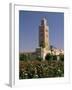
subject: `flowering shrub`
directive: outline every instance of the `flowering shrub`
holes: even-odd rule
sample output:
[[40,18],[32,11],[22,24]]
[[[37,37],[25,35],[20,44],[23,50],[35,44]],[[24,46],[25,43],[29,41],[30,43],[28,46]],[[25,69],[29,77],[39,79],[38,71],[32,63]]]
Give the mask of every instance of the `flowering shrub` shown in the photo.
[[19,64],[20,62],[19,66],[20,64],[19,69],[19,78],[21,79],[25,79],[38,78],[42,78],[55,77],[63,77],[64,75],[64,65],[63,61],[54,61],[56,60],[52,61],[54,60],[48,61],[42,61],[32,60],[34,61],[30,61],[24,62],[26,61],[20,61]]

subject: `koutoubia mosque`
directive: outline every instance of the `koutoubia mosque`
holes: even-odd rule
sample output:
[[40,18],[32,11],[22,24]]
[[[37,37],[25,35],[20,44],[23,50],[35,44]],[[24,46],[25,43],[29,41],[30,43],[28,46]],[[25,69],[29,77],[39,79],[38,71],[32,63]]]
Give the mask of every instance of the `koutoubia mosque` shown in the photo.
[[46,18],[43,18],[41,21],[40,25],[39,26],[39,46],[40,47],[36,48],[36,55],[42,58],[44,59],[42,60],[45,60],[45,56],[49,53],[54,54],[52,55],[57,55],[57,57],[60,53],[63,54],[64,54],[64,51],[62,49],[52,48],[52,52],[50,47],[50,43],[49,39],[50,41],[49,36],[49,28]]
[[[62,49],[52,48],[52,52],[50,47],[50,39],[49,39],[49,26],[48,26],[48,23],[46,18],[42,18],[41,22],[40,22],[40,25],[39,25],[39,32],[38,32],[39,34],[38,35],[39,35],[39,38],[38,38],[39,40],[38,41],[39,41],[39,46],[35,49],[35,52],[29,52],[29,53],[26,53],[26,54],[36,55],[37,57],[41,57],[42,59],[45,60],[45,57],[49,53],[53,54],[53,55],[59,55],[61,53],[61,54],[64,54],[64,51]],[[24,54],[25,54],[25,53]]]

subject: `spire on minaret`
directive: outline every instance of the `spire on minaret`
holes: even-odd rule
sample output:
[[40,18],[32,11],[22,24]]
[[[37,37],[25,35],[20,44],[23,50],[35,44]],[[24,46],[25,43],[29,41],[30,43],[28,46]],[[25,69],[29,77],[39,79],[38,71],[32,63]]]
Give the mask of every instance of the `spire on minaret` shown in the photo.
[[42,17],[41,24],[42,25],[47,25],[47,21],[45,17],[43,19]]

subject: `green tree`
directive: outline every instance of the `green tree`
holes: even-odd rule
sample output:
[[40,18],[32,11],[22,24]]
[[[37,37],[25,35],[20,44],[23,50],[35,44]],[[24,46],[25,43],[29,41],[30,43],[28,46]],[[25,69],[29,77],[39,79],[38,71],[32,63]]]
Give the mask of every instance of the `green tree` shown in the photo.
[[64,55],[62,54],[58,55],[60,56],[60,60],[63,61],[64,61]]
[[55,55],[53,55],[53,60],[57,60],[57,56]]
[[52,60],[53,59],[53,55],[51,54],[47,54],[45,58],[47,60]]
[[38,56],[37,58],[36,56],[36,60],[41,61],[42,61],[42,58]]
[[19,58],[21,62],[22,61],[26,61],[27,60],[27,56],[23,54],[20,54]]

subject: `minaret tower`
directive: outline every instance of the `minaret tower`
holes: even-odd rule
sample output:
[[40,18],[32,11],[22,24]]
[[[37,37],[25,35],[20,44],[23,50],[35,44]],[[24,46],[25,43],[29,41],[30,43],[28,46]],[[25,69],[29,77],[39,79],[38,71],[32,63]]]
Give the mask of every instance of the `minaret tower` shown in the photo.
[[41,23],[39,27],[39,47],[44,48],[45,51],[48,51],[50,49],[49,40],[49,27],[48,27],[46,18],[43,18],[41,21]]
[[37,57],[41,57],[44,61],[45,59],[45,57],[49,50],[50,50],[49,37],[49,29],[46,18],[43,18],[41,21],[40,25],[39,26],[39,46],[40,47],[36,48],[36,53]]

